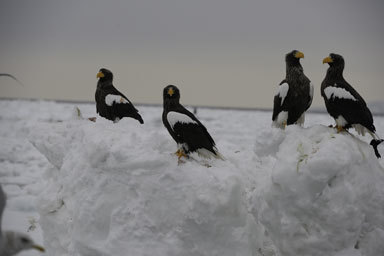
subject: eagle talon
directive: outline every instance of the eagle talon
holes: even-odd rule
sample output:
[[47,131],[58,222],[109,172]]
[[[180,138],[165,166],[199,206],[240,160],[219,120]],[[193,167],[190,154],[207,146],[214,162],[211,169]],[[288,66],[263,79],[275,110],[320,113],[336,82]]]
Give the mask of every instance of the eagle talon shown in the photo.
[[337,134],[338,133],[345,131],[345,129],[341,126],[336,126],[337,130]]
[[178,149],[175,153],[177,156],[179,161],[182,161],[180,160],[181,158],[182,157],[188,158],[188,157],[182,149]]

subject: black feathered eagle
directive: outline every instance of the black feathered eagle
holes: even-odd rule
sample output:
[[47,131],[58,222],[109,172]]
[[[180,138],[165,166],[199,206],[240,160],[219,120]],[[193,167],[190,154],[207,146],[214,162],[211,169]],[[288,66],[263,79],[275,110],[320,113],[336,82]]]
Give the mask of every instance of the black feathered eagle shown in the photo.
[[213,139],[208,132],[205,126],[189,111],[179,103],[180,97],[180,91],[175,85],[169,85],[163,89],[163,109],[162,120],[164,125],[172,137],[176,142],[178,146],[176,153],[179,159],[184,156],[187,157],[189,153],[197,152],[201,156],[208,158],[212,156],[216,158],[223,159],[223,158],[216,148],[215,143]]
[[274,103],[272,119],[275,127],[283,128],[287,125],[296,124],[303,125],[305,118],[305,112],[311,105],[313,97],[313,86],[310,81],[305,75],[302,67],[300,63],[300,58],[304,58],[304,53],[294,50],[285,56],[286,67],[286,77],[279,85],[278,90],[274,98]]
[[340,55],[332,53],[329,56],[323,59],[323,64],[328,62],[329,66],[326,75],[321,85],[321,94],[324,99],[327,111],[335,119],[337,131],[340,132],[351,127],[355,128],[359,134],[363,135],[367,132],[374,138],[371,142],[371,144],[374,148],[376,156],[381,157],[376,147],[383,141],[376,135],[376,129],[373,123],[373,117],[365,101],[353,87],[344,79],[343,74],[345,63],[344,58]]
[[117,122],[124,117],[130,117],[138,120],[142,125],[144,122],[138,111],[129,100],[128,98],[116,89],[113,85],[113,76],[112,72],[104,68],[102,68],[97,74],[97,78],[99,78],[95,95],[96,107],[97,113],[101,116],[107,119],[112,121]]

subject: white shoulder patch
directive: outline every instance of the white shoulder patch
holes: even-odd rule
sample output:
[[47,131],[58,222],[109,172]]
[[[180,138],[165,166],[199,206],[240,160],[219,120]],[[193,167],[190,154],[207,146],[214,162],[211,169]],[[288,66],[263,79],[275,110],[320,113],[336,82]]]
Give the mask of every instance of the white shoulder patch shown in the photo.
[[105,98],[105,102],[108,106],[112,106],[114,104],[112,103],[123,104],[129,103],[125,98],[119,95],[108,94]]
[[197,122],[192,119],[188,116],[184,114],[172,111],[168,113],[167,116],[168,123],[169,123],[172,129],[176,123],[183,123],[187,124],[189,123],[193,123],[197,124]]
[[278,91],[276,95],[277,96],[281,98],[281,105],[283,105],[285,97],[286,97],[289,89],[289,85],[286,83],[282,83],[284,84],[279,85]]
[[312,82],[310,82],[309,89],[309,93],[310,99],[308,103],[308,107],[312,104],[314,92],[314,84],[313,86]]
[[314,91],[314,84],[313,86],[312,82],[310,82],[309,94],[311,99],[313,99]]
[[324,92],[328,100],[333,99],[331,98],[347,99],[355,101],[357,101],[357,99],[353,97],[353,95],[349,92],[343,88],[330,86],[324,89]]

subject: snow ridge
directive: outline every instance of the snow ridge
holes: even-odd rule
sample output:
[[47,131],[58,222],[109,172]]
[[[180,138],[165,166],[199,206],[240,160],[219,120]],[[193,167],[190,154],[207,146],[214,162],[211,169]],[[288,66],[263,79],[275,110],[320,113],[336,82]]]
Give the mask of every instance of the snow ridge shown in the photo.
[[[199,112],[199,118],[213,130],[226,161],[207,160],[210,168],[198,161],[198,157],[178,166],[174,143],[161,123],[161,108],[142,108],[150,118],[145,127],[130,120],[123,120],[115,125],[101,118],[96,123],[72,118],[73,104],[60,107],[55,103],[28,102],[30,107],[17,111],[23,104],[18,101],[1,105],[11,110],[1,113],[3,138],[10,134],[27,134],[32,145],[14,138],[6,140],[1,152],[2,166],[12,171],[18,165],[25,167],[32,164],[34,169],[45,169],[45,175],[34,175],[43,183],[30,186],[21,193],[40,193],[36,204],[40,215],[38,222],[41,226],[49,255],[115,255],[171,255],[190,256],[194,255],[255,256],[325,255],[336,256],[371,256],[382,255],[384,251],[384,177],[383,160],[377,160],[371,146],[360,137],[344,133],[337,134],[334,129],[319,125],[309,127],[289,126],[284,130],[269,128],[270,113],[205,110]],[[11,195],[9,206],[33,207],[34,196],[30,195],[17,202]],[[309,125],[328,122],[328,116],[310,114],[307,121]],[[81,109],[84,117],[95,115],[94,105],[88,105],[87,110]],[[14,185],[8,184],[5,191],[16,193]],[[39,151],[53,164],[43,163]],[[226,122],[228,115],[234,116],[236,122]],[[383,126],[383,119],[376,118],[377,127]],[[12,121],[15,116],[19,119],[17,128]],[[240,120],[247,120],[248,124],[258,124],[245,126]],[[24,155],[34,146],[38,150]],[[11,169],[7,167],[13,160],[15,164]],[[239,130],[243,133],[228,133]],[[27,120],[34,113],[33,120]]]
[[[178,166],[177,156],[171,154],[174,150],[174,143],[167,137],[165,128],[160,135],[158,130],[151,127],[141,127],[133,122],[120,125],[79,120],[55,125],[50,134],[37,128],[34,145],[54,163],[59,163],[57,172],[48,172],[49,185],[42,194],[39,201],[40,220],[45,236],[45,243],[50,255],[181,255],[189,256],[196,255],[259,255],[257,251],[263,251],[264,229],[247,210],[247,200],[248,188],[255,187],[251,183],[256,181],[253,168],[245,167],[240,159],[237,163],[211,160],[208,168],[195,160]],[[65,150],[56,147],[46,141],[60,141],[67,146]],[[249,154],[245,153],[238,155],[243,159],[247,159]],[[66,134],[59,126],[66,127]],[[256,242],[253,237],[258,237]]]
[[256,148],[258,154],[277,155],[271,166],[272,176],[262,193],[254,194],[253,201],[254,215],[264,226],[281,255],[335,255],[339,256],[350,255],[382,255],[384,251],[384,245],[376,242],[384,239],[384,187],[384,175],[383,168],[375,157],[368,144],[349,134],[338,134],[332,129],[325,126],[316,126],[305,129],[293,126],[288,126],[285,133],[277,133],[274,140],[266,140]]
[[[384,172],[368,144],[347,134],[336,134],[334,130],[325,126],[316,126],[306,129],[296,126],[290,126],[284,131],[272,129],[261,134],[255,146],[255,156],[249,156],[249,152],[236,153],[226,152],[228,161],[210,161],[210,168],[193,161],[178,166],[176,156],[169,156],[173,150],[172,143],[153,129],[140,127],[134,123],[129,123],[131,133],[121,138],[121,134],[127,130],[127,124],[108,129],[113,124],[95,123],[81,120],[55,125],[57,133],[41,134],[32,138],[41,138],[33,144],[44,154],[61,158],[53,161],[59,163],[59,171],[48,174],[50,184],[41,195],[39,209],[47,246],[51,255],[229,255],[329,255],[333,256],[354,255],[379,255],[384,249],[382,242],[384,236]],[[57,147],[45,141],[61,141],[66,148]],[[57,125],[66,126],[66,134]],[[354,249],[358,243],[359,249]]]

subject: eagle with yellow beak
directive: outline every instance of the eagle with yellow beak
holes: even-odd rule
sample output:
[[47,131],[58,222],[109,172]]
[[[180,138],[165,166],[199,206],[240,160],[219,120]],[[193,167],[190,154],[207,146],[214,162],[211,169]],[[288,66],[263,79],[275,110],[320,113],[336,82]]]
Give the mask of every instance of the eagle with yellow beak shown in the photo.
[[177,142],[178,149],[175,154],[179,157],[179,161],[181,157],[188,158],[188,154],[196,152],[200,156],[206,158],[210,158],[212,157],[220,159],[224,159],[217,149],[214,141],[203,124],[189,111],[179,103],[180,97],[180,91],[175,85],[167,85],[163,91],[163,109],[162,120],[164,125],[172,137]]
[[304,54],[296,49],[285,55],[286,69],[286,77],[279,85],[276,95],[274,97],[273,115],[272,116],[273,126],[284,129],[286,125],[296,124],[303,125],[305,118],[305,112],[310,106],[312,102],[314,88],[310,80],[304,74],[302,65],[300,63],[300,59],[304,58]]
[[332,53],[329,56],[323,59],[323,64],[327,63],[329,66],[325,77],[321,85],[321,94],[324,99],[327,111],[335,120],[338,133],[346,129],[353,127],[360,134],[364,136],[368,132],[373,138],[370,144],[374,147],[375,155],[379,158],[381,157],[378,151],[377,147],[383,140],[379,138],[376,133],[376,129],[373,123],[373,117],[365,101],[355,89],[344,79],[343,74],[345,63],[344,58],[340,55]]
[[130,117],[138,120],[142,125],[144,122],[138,111],[129,100],[128,98],[116,89],[113,85],[113,76],[112,72],[102,67],[97,74],[98,81],[95,95],[96,107],[97,113],[101,116],[116,123],[117,122],[124,117]]

